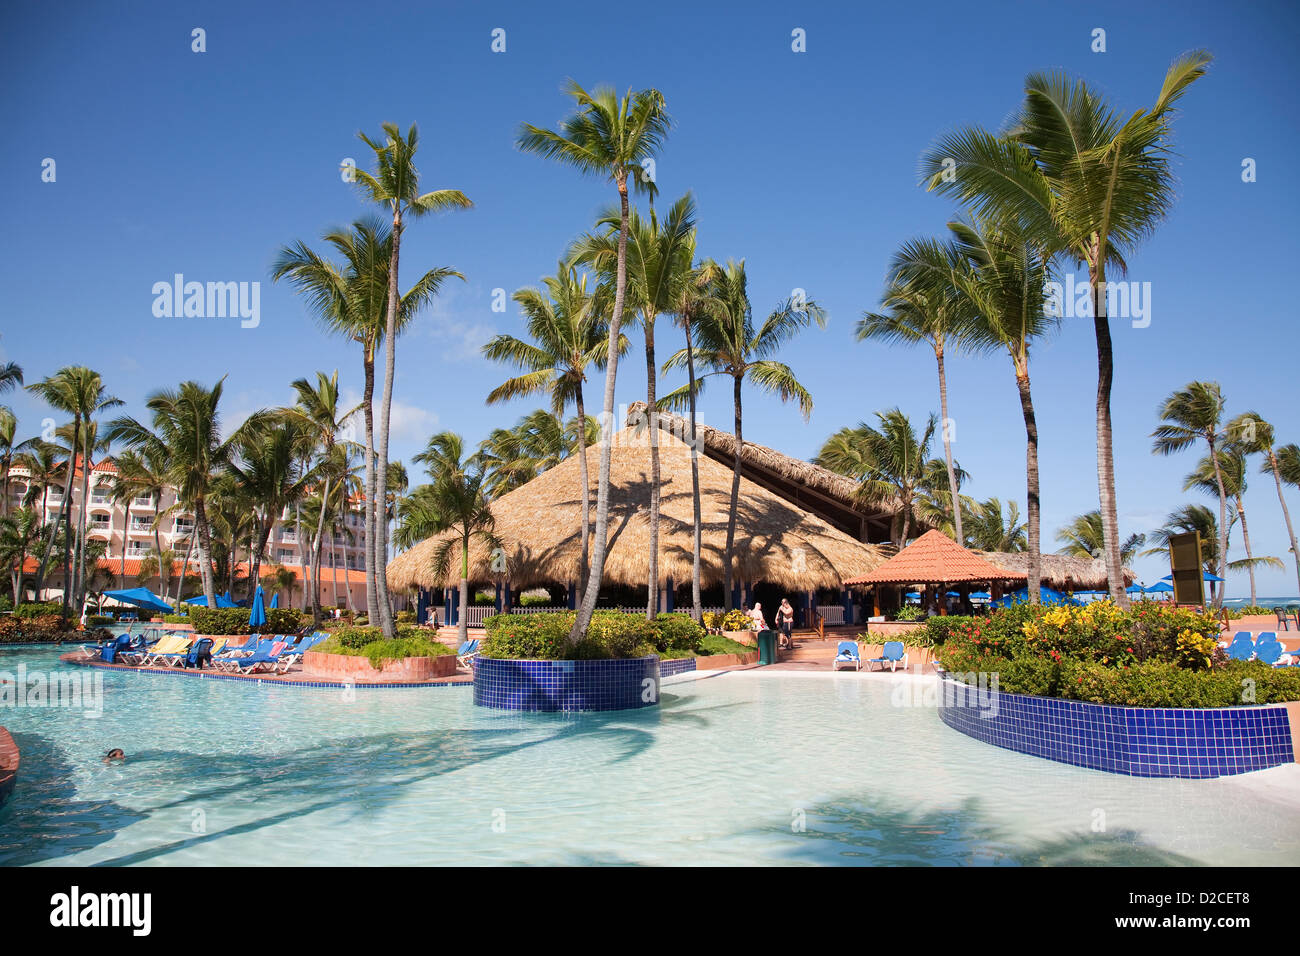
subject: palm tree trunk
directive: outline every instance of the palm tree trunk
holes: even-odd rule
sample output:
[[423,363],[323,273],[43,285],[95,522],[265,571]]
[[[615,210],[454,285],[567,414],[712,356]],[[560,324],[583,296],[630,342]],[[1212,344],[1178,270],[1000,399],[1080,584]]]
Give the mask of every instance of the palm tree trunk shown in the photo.
[[[128,496],[125,500],[125,517],[123,531],[122,553],[120,561],[119,586],[125,587],[126,575],[125,569],[127,545],[129,534],[129,530],[131,507],[131,497]],[[165,586],[160,594],[165,597],[167,593]],[[110,542],[112,532],[110,527]]]
[[699,624],[702,619],[701,576],[702,512],[699,481],[698,444],[696,429],[696,390],[691,323],[689,313],[683,315],[685,330],[688,373],[690,440],[693,510],[692,602],[692,618]]
[[581,384],[579,384],[576,396],[576,410],[578,421],[578,452],[580,460],[580,474],[582,487],[581,512],[582,516],[580,574],[579,587],[585,590],[587,584],[589,571],[590,523],[590,494],[589,473],[587,457],[585,406]]
[[651,472],[649,527],[650,545],[648,580],[647,620],[653,620],[658,612],[659,596],[659,583],[658,562],[661,470],[657,416],[655,405],[657,369],[655,363],[654,326],[654,315],[646,315],[644,327],[647,374],[647,410],[650,446]]
[[1242,527],[1243,546],[1246,554],[1248,571],[1250,583],[1250,603],[1252,607],[1257,606],[1256,577],[1252,550],[1250,542],[1243,499],[1238,495],[1235,504],[1239,520]]
[[184,586],[184,582],[188,567],[189,561],[194,549],[196,533],[192,530],[190,534],[187,538],[187,548],[180,573],[177,582],[176,600],[172,603],[179,609]]
[[1038,454],[1038,434],[1026,359],[1016,359],[1016,377],[1027,438],[1026,454],[1027,502],[1027,540],[1029,559],[1027,578],[1027,592],[1029,601],[1036,604],[1040,602],[1041,570],[1040,507],[1040,488]]
[[458,642],[458,646],[463,646],[467,640],[467,630],[468,586],[468,536],[462,538],[462,565],[459,586]]
[[1214,468],[1219,498],[1219,538],[1220,550],[1218,564],[1218,576],[1225,579],[1219,586],[1215,600],[1215,607],[1221,607],[1226,591],[1227,555],[1227,497],[1214,438],[1211,434],[1207,439],[1210,458]]
[[[155,548],[158,555],[158,563],[161,592],[164,596],[167,592],[167,586],[170,575],[170,559],[165,562],[161,542],[157,511],[155,510],[154,528]],[[157,504],[161,505],[161,496],[159,496]]]
[[617,183],[620,200],[620,228],[617,252],[615,295],[608,337],[606,373],[601,426],[601,455],[598,479],[597,510],[592,559],[586,588],[568,642],[575,645],[585,635],[595,608],[602,580],[607,549],[609,490],[613,438],[615,389],[621,324],[626,292],[626,253],[629,222],[629,208],[626,174],[620,173]]
[[376,481],[375,498],[370,506],[374,509],[376,532],[375,544],[376,558],[375,578],[377,606],[384,635],[390,639],[396,635],[386,577],[387,549],[387,528],[386,515],[388,450],[393,381],[395,373],[395,354],[396,320],[399,302],[398,277],[402,223],[401,206],[399,202],[394,205],[386,323],[385,354],[385,375],[381,403],[381,419],[377,439]]
[[935,344],[935,354],[937,363],[942,421],[942,437],[951,499],[956,541],[964,547],[966,542],[964,537],[959,492],[953,462],[949,429],[949,421],[943,339],[938,337]]
[[91,456],[89,418],[87,418],[87,427],[83,436],[82,475],[82,502],[79,514],[76,592],[76,605],[79,614],[85,599],[87,534],[89,498],[89,478],[91,463]]
[[1294,563],[1296,568],[1298,589],[1300,587],[1300,549],[1297,545],[1297,540],[1288,509],[1285,502],[1279,466],[1276,456],[1270,447],[1267,453],[1270,467],[1274,476],[1278,495],[1288,533]]
[[216,608],[215,584],[213,578],[211,560],[211,541],[210,530],[207,519],[204,499],[200,497],[195,500],[195,529],[198,536],[198,550],[201,580],[208,608]]
[[1103,532],[1104,556],[1111,599],[1123,609],[1129,606],[1120,553],[1117,498],[1115,489],[1111,395],[1113,383],[1113,349],[1108,320],[1104,284],[1104,260],[1101,255],[1100,244],[1095,243],[1089,267],[1098,358],[1098,385],[1096,403],[1097,458],[1099,501]]
[[[71,451],[66,468],[63,496],[59,518],[63,520],[65,528],[64,569],[62,604],[65,616],[68,608],[70,545],[71,536],[70,525],[70,515],[71,491],[74,478],[76,451],[80,433],[80,414],[74,416],[73,439],[71,443]],[[51,528],[50,536],[38,572],[38,582],[42,582],[47,564],[56,538],[59,521],[57,518]],[[37,601],[40,599],[40,583],[38,583]]]
[[330,490],[330,478],[328,474],[324,477],[324,485],[321,500],[316,531],[313,544],[313,592],[312,599],[313,621],[315,627],[319,627],[321,622],[319,595],[319,573],[321,565],[321,553],[326,521],[326,509],[328,497]]
[[734,375],[733,380],[734,435],[736,440],[724,556],[724,608],[731,611],[734,576],[733,571],[733,561],[743,447],[742,414],[742,391],[743,375]]
[[374,414],[373,403],[374,381],[374,365],[373,344],[366,341],[363,345],[363,368],[364,372],[363,409],[365,436],[365,504],[363,512],[363,543],[367,617],[372,622],[378,619],[378,610],[375,571],[377,564],[374,545],[375,538],[373,502],[375,498],[374,439]]
[[[333,537],[331,537],[330,546],[330,552],[332,575],[332,603],[336,608],[338,605],[338,599],[337,584],[338,580],[337,571],[337,554]],[[350,602],[345,599],[345,604]]]

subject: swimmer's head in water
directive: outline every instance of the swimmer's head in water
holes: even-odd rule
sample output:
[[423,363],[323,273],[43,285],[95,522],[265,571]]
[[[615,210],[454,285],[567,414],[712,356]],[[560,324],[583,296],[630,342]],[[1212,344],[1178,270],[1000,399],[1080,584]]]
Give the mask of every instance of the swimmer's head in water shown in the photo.
[[122,749],[118,748],[113,748],[107,752],[104,758],[104,762],[108,763],[116,761],[124,761],[125,755]]

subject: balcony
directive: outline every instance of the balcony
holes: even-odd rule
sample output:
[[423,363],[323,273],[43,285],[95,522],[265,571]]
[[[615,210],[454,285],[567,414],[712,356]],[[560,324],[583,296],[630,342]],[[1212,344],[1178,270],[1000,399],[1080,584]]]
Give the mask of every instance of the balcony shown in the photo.
[[152,509],[154,506],[153,496],[149,495],[138,497],[132,499],[132,508],[141,508]]

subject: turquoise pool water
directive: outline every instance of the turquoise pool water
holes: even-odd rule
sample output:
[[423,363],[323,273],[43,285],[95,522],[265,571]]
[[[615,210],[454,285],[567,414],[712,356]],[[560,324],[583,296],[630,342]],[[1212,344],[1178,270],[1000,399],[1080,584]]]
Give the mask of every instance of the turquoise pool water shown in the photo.
[[[931,708],[893,706],[891,679],[756,672],[665,681],[660,708],[617,714],[519,715],[474,708],[469,688],[342,692],[103,671],[104,713],[96,719],[68,709],[0,708],[0,721],[15,735],[24,756],[18,788],[0,812],[0,865],[47,864],[454,864],[555,863],[720,864],[1300,864],[1300,813],[1229,781],[1142,780],[1077,769],[986,746],[945,727]],[[0,672],[58,668],[53,650],[0,650]],[[99,758],[114,745],[129,754],[126,764],[105,767]]]

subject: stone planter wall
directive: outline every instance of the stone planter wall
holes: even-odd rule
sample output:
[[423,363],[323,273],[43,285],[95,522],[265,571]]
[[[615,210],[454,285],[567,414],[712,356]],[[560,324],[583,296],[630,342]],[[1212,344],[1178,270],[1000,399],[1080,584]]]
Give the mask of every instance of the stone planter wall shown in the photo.
[[303,661],[303,671],[305,675],[329,680],[362,682],[373,681],[418,683],[453,676],[457,669],[457,658],[453,655],[430,657],[414,657],[385,662],[382,669],[376,671],[367,657],[360,656],[329,654],[311,651],[306,651]]

